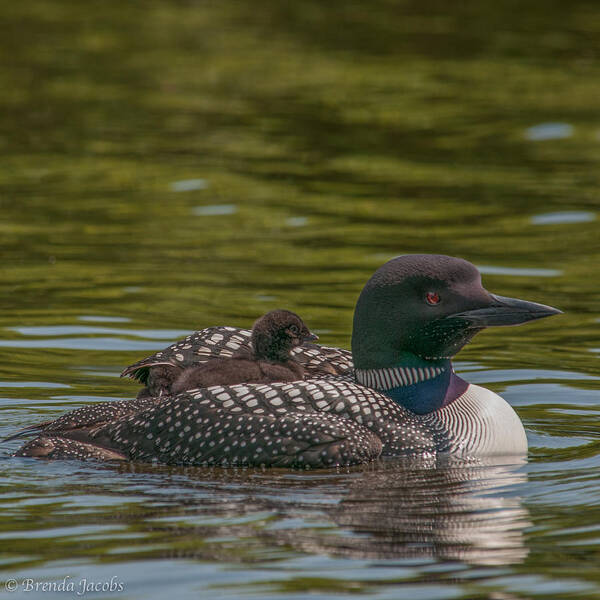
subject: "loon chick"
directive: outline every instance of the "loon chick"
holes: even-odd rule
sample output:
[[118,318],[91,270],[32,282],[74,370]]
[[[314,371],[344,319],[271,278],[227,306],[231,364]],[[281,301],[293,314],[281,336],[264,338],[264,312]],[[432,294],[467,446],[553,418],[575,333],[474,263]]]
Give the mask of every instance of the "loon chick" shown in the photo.
[[[340,365],[340,375],[308,377],[303,381],[256,384],[221,385],[180,394],[140,412],[95,428],[39,437],[20,449],[16,455],[77,458],[100,457],[178,464],[319,467],[361,463],[382,456],[451,453],[472,457],[495,455],[522,455],[528,450],[523,424],[508,403],[495,393],[464,381],[453,372],[451,358],[482,329],[492,326],[516,325],[560,313],[557,309],[540,304],[494,295],[483,289],[478,269],[465,260],[441,255],[407,255],[393,259],[378,269],[363,288],[355,309],[352,342],[353,378],[346,367],[352,364],[346,352],[317,346],[303,351],[308,360],[327,361]],[[192,356],[214,355],[214,344],[231,343],[223,340],[244,337],[239,330],[225,328],[219,331],[200,332],[163,352],[178,354],[180,364]],[[151,369],[159,354],[135,364],[142,369]]]
[[253,325],[251,338],[252,352],[241,351],[229,358],[215,358],[199,366],[186,368],[171,386],[171,393],[175,394],[195,388],[204,388],[217,385],[232,385],[242,383],[266,383],[280,381],[302,380],[304,376],[304,368],[290,354],[291,350],[304,342],[317,340],[318,336],[312,333],[297,314],[287,310],[279,309],[268,312],[257,320]]

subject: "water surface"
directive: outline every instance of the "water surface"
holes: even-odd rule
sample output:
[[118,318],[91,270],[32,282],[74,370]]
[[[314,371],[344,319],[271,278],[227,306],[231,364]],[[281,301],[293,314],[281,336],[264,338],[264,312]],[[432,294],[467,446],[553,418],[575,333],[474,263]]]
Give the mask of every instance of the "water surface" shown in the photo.
[[[600,8],[593,2],[422,3],[408,1],[265,3],[173,1],[79,3],[69,0],[32,0],[0,7],[0,109],[0,239],[3,292],[0,296],[0,436],[88,403],[133,397],[136,384],[117,378],[123,367],[193,330],[215,324],[249,326],[258,315],[277,306],[298,311],[326,344],[349,347],[353,305],[364,282],[384,260],[410,251],[459,255],[480,266],[488,289],[560,307],[566,315],[525,326],[481,333],[460,355],[456,366],[465,378],[504,395],[525,422],[531,448],[527,463],[489,464],[436,461],[391,461],[349,470],[311,472],[177,468],[13,459],[19,441],[0,442],[0,587],[15,578],[20,589],[9,597],[75,598],[84,584],[123,584],[121,588],[84,594],[91,598],[298,598],[525,599],[591,599],[600,596],[600,436],[598,402],[600,386],[599,203]],[[74,592],[25,591],[25,581],[74,584]]]

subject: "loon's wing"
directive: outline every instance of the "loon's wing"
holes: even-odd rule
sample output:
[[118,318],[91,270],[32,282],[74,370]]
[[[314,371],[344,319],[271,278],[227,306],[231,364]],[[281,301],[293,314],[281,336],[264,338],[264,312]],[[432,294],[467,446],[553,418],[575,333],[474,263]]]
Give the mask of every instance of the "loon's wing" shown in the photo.
[[91,404],[69,412],[53,420],[46,421],[25,427],[4,439],[7,441],[33,434],[56,434],[77,429],[87,428],[113,422],[145,409],[157,403],[158,399],[147,396],[130,400],[107,401]]
[[[316,413],[293,413],[283,416],[267,415],[263,416],[249,415],[221,421],[222,415],[217,416],[211,409],[203,407],[191,418],[197,407],[188,399],[181,398],[174,406],[165,409],[161,415],[149,411],[93,431],[79,430],[67,433],[63,436],[40,437],[23,447],[16,455],[52,458],[88,458],[104,460],[126,459],[147,462],[158,461],[165,464],[234,466],[256,466],[306,468],[321,468],[364,463],[376,459],[381,451],[381,442],[377,436],[362,426],[336,416]],[[157,419],[175,419],[176,412],[181,412],[181,422],[184,429],[198,417],[213,423],[193,435],[169,437],[151,433]],[[242,420],[243,428],[235,430]]]
[[7,437],[3,438],[3,441],[9,441],[32,434],[39,434],[39,432],[44,430],[45,427],[54,423],[54,420],[48,420],[42,422],[24,427],[18,430],[14,433]]
[[[181,369],[201,364],[215,358],[229,358],[236,354],[251,352],[251,330],[222,326],[217,326],[204,329],[194,333],[162,350],[131,365],[122,371],[121,376],[127,376],[137,380],[155,390],[168,390],[170,385]],[[351,351],[309,343],[305,343],[292,351],[293,356],[305,369],[309,375],[316,376],[325,374],[338,375],[352,374],[353,366]],[[171,368],[176,370],[171,373]]]
[[[444,433],[422,422],[420,418],[377,391],[333,377],[288,383],[244,384],[198,389],[169,398],[141,412],[89,431],[77,430],[59,435],[75,441],[127,455],[128,459],[178,464],[299,466],[303,464],[314,467],[361,463],[380,455],[420,454],[435,451],[445,443]],[[25,446],[18,455],[29,455]]]
[[184,368],[196,365],[218,357],[225,358],[244,350],[251,350],[250,341],[251,331],[232,327],[218,326],[204,329],[196,332],[158,352],[135,363],[123,370],[121,376],[128,376],[146,385],[150,368],[161,365]]
[[292,350],[293,356],[304,368],[308,374],[316,377],[325,374],[329,374],[339,376],[353,376],[354,368],[351,352],[347,350],[310,343],[306,343]]
[[83,460],[88,459],[105,460],[128,460],[125,454],[93,444],[77,441],[67,438],[52,435],[38,437],[24,445],[14,456],[56,459],[76,459]]

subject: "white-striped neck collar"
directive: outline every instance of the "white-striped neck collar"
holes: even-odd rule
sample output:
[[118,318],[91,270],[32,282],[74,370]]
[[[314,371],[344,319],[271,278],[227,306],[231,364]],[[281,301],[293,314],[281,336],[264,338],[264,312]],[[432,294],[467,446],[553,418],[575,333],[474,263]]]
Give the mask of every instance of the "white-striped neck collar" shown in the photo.
[[408,386],[432,379],[439,376],[447,370],[447,367],[430,366],[428,367],[394,367],[375,369],[355,369],[355,376],[358,383],[371,388],[381,390],[388,390],[400,387]]

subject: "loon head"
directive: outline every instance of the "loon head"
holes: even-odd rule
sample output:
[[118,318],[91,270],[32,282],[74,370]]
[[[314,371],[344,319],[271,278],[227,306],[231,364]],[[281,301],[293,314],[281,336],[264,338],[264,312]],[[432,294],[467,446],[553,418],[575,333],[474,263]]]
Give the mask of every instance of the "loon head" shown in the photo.
[[319,337],[312,333],[298,315],[288,310],[278,309],[269,312],[258,319],[253,325],[251,341],[256,359],[278,362],[284,362],[290,359],[290,350],[306,341],[315,341]]
[[362,290],[355,309],[352,342],[354,365],[360,369],[376,369],[401,364],[403,360],[438,361],[450,359],[480,331],[486,327],[516,325],[560,313],[558,309],[532,302],[492,294],[482,286],[480,273],[474,265],[463,259],[441,255],[406,255],[392,259],[377,270]]

